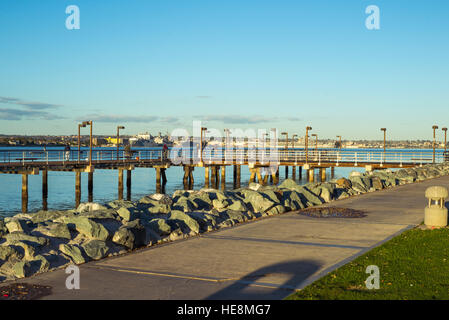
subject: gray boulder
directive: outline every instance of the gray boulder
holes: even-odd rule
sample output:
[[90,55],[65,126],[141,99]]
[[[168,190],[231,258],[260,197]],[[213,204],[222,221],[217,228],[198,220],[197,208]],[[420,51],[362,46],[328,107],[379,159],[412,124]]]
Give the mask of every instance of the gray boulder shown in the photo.
[[172,210],[185,212],[189,212],[193,211],[197,208],[195,203],[191,201],[186,197],[184,196],[182,196],[178,198],[177,201],[172,204]]
[[168,223],[170,221],[176,221],[179,226],[183,230],[190,231],[190,230],[197,234],[198,234],[200,229],[199,226],[198,222],[185,213],[181,211],[173,210],[169,215]]
[[19,259],[19,260],[23,258],[23,255],[18,251],[12,247],[10,246],[0,246],[0,260],[5,261],[11,259],[9,258],[14,258]]
[[83,246],[82,247],[87,256],[94,260],[98,260],[103,258],[106,257],[110,250],[105,241],[99,240],[91,240],[81,245]]
[[81,250],[78,246],[69,244],[59,244],[59,249],[62,253],[66,255],[71,259],[73,263],[77,264],[81,264],[87,262],[87,260],[84,256]]
[[106,241],[109,237],[109,233],[107,229],[101,224],[95,222],[86,217],[82,217],[65,218],[64,221],[67,225],[70,230],[74,230],[80,233],[89,238],[94,239]]
[[120,227],[119,230],[114,233],[112,240],[113,242],[126,247],[129,249],[133,249],[134,248],[135,238],[133,233],[130,229],[125,227]]
[[149,221],[148,226],[150,228],[159,235],[161,236],[168,235],[172,232],[172,227],[167,223],[166,219],[157,218]]
[[272,201],[267,197],[256,191],[245,189],[241,189],[240,193],[244,200],[243,200],[246,205],[254,212],[258,213],[262,213],[274,206],[276,203]]
[[77,211],[80,212],[88,212],[107,209],[106,207],[98,203],[90,202],[86,203],[82,203],[78,206]]
[[38,247],[47,245],[49,244],[49,240],[43,237],[28,235],[22,232],[12,232],[14,233],[9,233],[4,236],[4,239],[5,237],[7,243],[13,243],[17,241],[22,241],[31,244]]
[[66,224],[61,223],[57,222],[45,222],[47,223],[42,223],[35,229],[30,233],[32,234],[43,235],[54,238],[71,239],[71,234],[69,229]]

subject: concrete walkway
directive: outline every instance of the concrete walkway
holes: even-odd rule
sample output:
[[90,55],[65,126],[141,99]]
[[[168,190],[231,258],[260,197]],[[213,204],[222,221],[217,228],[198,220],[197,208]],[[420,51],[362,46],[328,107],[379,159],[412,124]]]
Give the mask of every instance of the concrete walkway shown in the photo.
[[44,299],[281,299],[347,262],[396,235],[422,222],[426,203],[424,192],[428,186],[437,185],[449,186],[449,177],[442,177],[422,182],[406,185],[336,201],[326,205],[365,210],[369,216],[363,218],[345,219],[331,218],[321,219],[305,217],[292,212],[248,223],[184,240],[140,250],[124,255],[80,265],[81,290],[69,290],[64,287],[67,275],[62,269],[19,281],[52,286],[54,293]]

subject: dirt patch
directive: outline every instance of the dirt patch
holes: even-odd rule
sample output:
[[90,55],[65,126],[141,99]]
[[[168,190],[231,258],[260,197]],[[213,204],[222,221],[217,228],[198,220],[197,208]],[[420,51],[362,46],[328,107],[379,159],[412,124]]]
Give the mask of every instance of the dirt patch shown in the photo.
[[364,211],[347,208],[333,207],[322,207],[320,208],[309,208],[298,211],[298,214],[305,215],[310,217],[321,218],[361,218],[366,217],[366,212]]
[[50,286],[45,286],[35,285],[23,283],[16,283],[6,286],[0,287],[0,300],[31,300],[38,299],[45,296],[50,295],[52,291]]

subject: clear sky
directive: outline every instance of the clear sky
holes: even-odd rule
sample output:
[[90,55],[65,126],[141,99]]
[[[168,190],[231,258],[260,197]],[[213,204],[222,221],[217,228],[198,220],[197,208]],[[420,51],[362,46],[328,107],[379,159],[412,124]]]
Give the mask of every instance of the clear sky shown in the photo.
[[[331,138],[340,135],[347,139],[382,139],[380,128],[385,126],[390,139],[432,139],[432,124],[449,127],[449,0],[376,0],[314,1],[288,0],[94,0],[1,0],[0,5],[0,134],[76,134],[78,121],[94,119],[94,132],[98,134],[114,134],[117,125],[125,125],[127,134],[149,131],[154,134],[180,128],[191,130],[193,120],[202,120],[205,126],[217,128],[277,128],[302,135],[309,124],[320,137]],[[365,26],[367,5],[377,5],[380,10],[380,30],[368,30]],[[80,30],[66,30],[66,10],[68,5],[77,5],[80,10]]]

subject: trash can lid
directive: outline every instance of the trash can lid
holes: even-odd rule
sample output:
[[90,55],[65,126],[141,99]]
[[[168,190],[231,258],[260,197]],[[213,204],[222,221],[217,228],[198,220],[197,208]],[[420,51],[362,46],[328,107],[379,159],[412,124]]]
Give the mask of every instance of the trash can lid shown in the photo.
[[426,189],[425,196],[427,198],[447,198],[448,196],[448,191],[445,187],[441,186],[433,186]]

